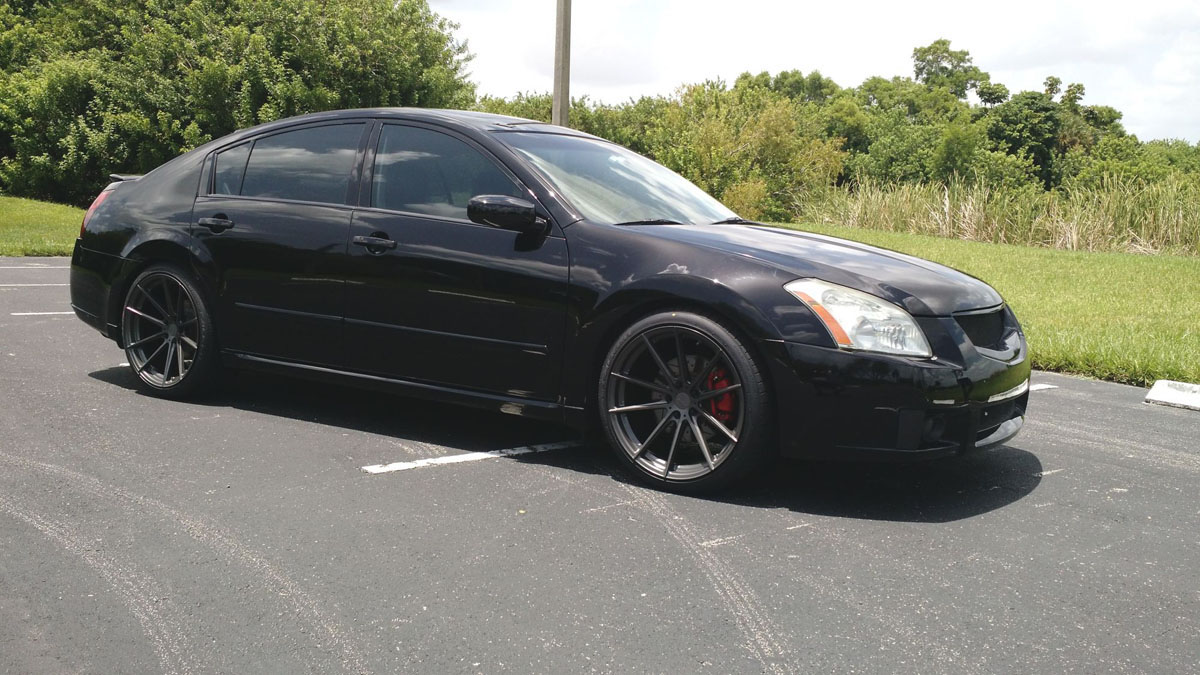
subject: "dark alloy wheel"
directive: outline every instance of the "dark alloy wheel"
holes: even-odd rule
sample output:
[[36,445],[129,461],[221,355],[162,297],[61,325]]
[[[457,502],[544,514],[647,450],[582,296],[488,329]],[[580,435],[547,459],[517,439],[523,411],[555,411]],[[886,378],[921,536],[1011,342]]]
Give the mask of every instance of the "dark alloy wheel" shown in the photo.
[[682,312],[671,312],[644,318],[622,334],[614,344],[602,371],[599,400],[602,425],[609,440],[626,464],[651,483],[676,489],[707,489],[724,484],[754,468],[765,455],[767,400],[766,386],[753,359],[742,343],[720,324],[703,316]]
[[122,339],[129,364],[143,385],[156,394],[174,398],[191,395],[208,384],[215,366],[211,318],[198,288],[185,274],[170,266],[155,266],[140,274],[131,285],[122,310]]

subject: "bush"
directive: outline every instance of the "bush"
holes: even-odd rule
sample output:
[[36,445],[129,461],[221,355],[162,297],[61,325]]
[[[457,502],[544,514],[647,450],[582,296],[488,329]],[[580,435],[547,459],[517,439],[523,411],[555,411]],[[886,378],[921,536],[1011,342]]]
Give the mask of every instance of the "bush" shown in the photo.
[[186,150],[237,129],[291,115],[328,109],[400,105],[466,107],[474,102],[473,89],[464,76],[465,50],[449,33],[454,26],[431,11],[424,0],[341,0],[335,3],[310,0],[149,0],[71,0],[63,2],[0,6],[0,187],[14,194],[82,204],[94,197],[110,172],[141,173]]

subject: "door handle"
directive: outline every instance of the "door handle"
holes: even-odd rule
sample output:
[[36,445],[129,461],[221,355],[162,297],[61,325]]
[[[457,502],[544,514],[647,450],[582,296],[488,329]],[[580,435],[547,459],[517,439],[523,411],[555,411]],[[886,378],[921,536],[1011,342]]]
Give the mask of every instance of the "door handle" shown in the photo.
[[397,247],[397,242],[391,239],[375,236],[363,236],[359,235],[351,238],[353,244],[367,248],[369,252],[376,253],[381,253],[385,250],[394,249]]
[[214,233],[219,233],[234,227],[233,221],[223,217],[205,217],[198,220],[199,225],[207,227]]

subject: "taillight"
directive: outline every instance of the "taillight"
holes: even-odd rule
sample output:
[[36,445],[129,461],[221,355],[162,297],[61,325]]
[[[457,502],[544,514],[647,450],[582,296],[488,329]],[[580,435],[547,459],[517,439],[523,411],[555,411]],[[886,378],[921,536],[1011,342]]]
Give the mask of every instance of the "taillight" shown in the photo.
[[82,237],[91,218],[100,205],[104,202],[114,189],[115,185],[109,185],[94,200],[86,212],[82,222],[79,236]]

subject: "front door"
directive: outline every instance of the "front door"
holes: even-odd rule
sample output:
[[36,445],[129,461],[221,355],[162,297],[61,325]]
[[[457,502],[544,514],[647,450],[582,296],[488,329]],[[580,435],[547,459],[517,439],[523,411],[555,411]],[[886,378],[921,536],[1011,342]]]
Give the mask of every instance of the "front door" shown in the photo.
[[371,206],[356,210],[352,221],[345,309],[346,362],[350,369],[439,385],[551,402],[557,399],[565,319],[568,264],[566,241],[557,233],[537,238],[470,222],[466,215],[467,200],[479,194],[503,194],[531,199],[530,193],[482,149],[457,136],[419,126],[384,124],[380,131],[371,174]]
[[306,127],[261,137],[216,153],[211,189],[196,200],[194,232],[209,250],[217,267],[216,323],[221,347],[235,351],[319,365],[339,366],[342,347],[343,268],[352,213],[346,199],[366,123],[359,122]]

